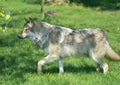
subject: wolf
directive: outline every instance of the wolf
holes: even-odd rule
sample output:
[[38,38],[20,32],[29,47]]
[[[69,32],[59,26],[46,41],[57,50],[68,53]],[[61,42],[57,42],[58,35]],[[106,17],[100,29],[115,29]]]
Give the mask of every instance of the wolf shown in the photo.
[[34,20],[32,18],[26,19],[24,20],[26,21],[23,27],[23,31],[17,36],[21,39],[28,38],[38,47],[39,47],[49,54],[47,56],[38,62],[38,69],[37,67],[38,74],[42,73],[42,66],[53,61],[58,60],[59,70],[59,74],[63,74],[64,72],[63,64],[62,60],[64,57],[73,56],[80,56],[85,54],[91,57],[97,64],[96,71],[99,71],[101,66],[103,70],[103,72],[105,75],[108,71],[108,64],[103,60],[104,56],[105,56],[112,60],[119,61],[120,61],[120,56],[113,50],[108,41],[104,32],[99,28],[87,28],[74,30],[72,29],[56,25],[48,24],[50,23]]

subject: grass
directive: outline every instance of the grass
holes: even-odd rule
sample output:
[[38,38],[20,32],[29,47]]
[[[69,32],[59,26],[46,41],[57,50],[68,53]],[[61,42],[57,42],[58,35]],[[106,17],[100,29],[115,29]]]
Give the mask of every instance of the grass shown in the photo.
[[[33,17],[39,20],[40,20],[40,8],[39,4],[35,4],[24,2],[23,1],[25,0],[17,0],[14,2],[10,0],[4,1],[6,0],[1,0],[0,2],[1,6],[0,7],[4,10],[8,12],[9,11],[11,15],[11,19],[7,25],[8,27],[6,31],[7,32],[3,32],[2,27],[0,27],[0,85],[53,85],[120,85],[120,63],[118,62],[112,62],[106,59],[105,60],[109,65],[109,71],[107,75],[104,75],[102,72],[98,73],[95,71],[96,63],[91,60],[90,58],[82,57],[81,58],[77,57],[70,58],[66,58],[63,60],[64,64],[65,74],[63,75],[59,75],[58,72],[58,66],[57,62],[54,62],[44,66],[43,69],[43,74],[39,75],[37,73],[37,63],[40,59],[44,58],[47,54],[42,50],[36,47],[28,40],[20,40],[16,37],[20,32],[22,29],[24,22],[24,17]],[[54,24],[60,25],[74,29],[91,28],[100,28],[105,31],[109,41],[116,52],[120,55],[120,15],[120,10],[112,11],[104,11],[99,9],[99,7],[95,8],[88,7],[84,7],[83,5],[76,6],[78,5],[66,6],[60,6],[58,5],[50,7],[51,6],[47,5],[45,7],[46,10],[53,10],[59,13],[61,15],[57,17],[47,17],[44,21]],[[5,23],[6,23],[6,21],[2,21],[1,23],[0,21],[0,26]]]

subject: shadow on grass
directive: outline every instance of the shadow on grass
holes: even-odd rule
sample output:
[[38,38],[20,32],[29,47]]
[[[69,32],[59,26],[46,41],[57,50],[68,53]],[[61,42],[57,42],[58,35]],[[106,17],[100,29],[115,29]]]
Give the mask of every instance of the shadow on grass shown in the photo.
[[[96,70],[94,66],[83,66],[75,67],[71,65],[66,65],[68,66],[64,66],[64,69],[65,73],[74,73],[72,74],[81,73],[91,73],[96,72]],[[52,74],[53,73],[58,73],[59,75],[59,71],[58,67],[54,67],[47,69],[43,69],[43,74],[46,73],[44,74],[48,73]]]
[[103,9],[103,11],[106,10],[119,10],[120,8],[120,1],[118,0],[70,0],[70,3],[74,2],[75,3],[79,4],[83,4],[84,6],[93,8],[98,7],[100,7],[102,11]]

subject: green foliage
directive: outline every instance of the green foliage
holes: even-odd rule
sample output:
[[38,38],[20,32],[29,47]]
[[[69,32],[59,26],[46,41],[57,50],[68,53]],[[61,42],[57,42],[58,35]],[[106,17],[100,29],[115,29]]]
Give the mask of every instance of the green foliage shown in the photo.
[[40,4],[41,2],[41,0],[23,0],[23,2],[25,2],[29,4]]
[[109,10],[107,9],[111,10],[115,10],[120,9],[120,0],[70,0],[70,4],[71,3],[83,4],[85,6],[90,7],[88,6],[93,7],[101,7],[102,10]]
[[5,29],[7,26],[9,22],[10,16],[9,14],[4,13],[4,12],[1,7],[0,12],[0,19],[2,27],[3,28]]
[[[10,22],[8,26],[12,28],[7,30],[7,32],[3,32],[1,28],[1,20],[0,23],[0,85],[120,85],[120,63],[118,62],[112,62],[108,60],[104,59],[109,65],[109,71],[107,75],[102,74],[102,69],[99,74],[95,71],[96,63],[89,58],[84,57],[86,56],[80,57],[66,58],[63,60],[64,64],[65,74],[63,75],[59,75],[58,72],[58,66],[57,62],[54,62],[47,65],[43,66],[43,74],[39,75],[37,73],[37,63],[40,59],[44,58],[47,54],[42,50],[37,47],[35,47],[28,39],[22,40],[18,40],[17,35],[21,32],[24,22],[24,17],[32,17],[38,20],[40,20],[40,5],[38,4],[30,4],[23,1],[25,0],[17,0],[14,2],[11,0],[3,0],[0,2],[0,6],[5,10],[10,10],[12,19],[10,19]],[[72,29],[93,28],[100,28],[105,31],[106,34],[113,48],[120,55],[120,24],[120,10],[114,11],[107,10],[109,11],[107,11],[101,10],[101,7],[94,8],[90,7],[86,7],[82,5],[60,6],[56,6],[50,7],[49,5],[45,5],[45,9],[46,11],[53,10],[58,13],[59,13],[59,16],[50,17],[48,16],[43,20],[50,23],[72,28]],[[7,21],[2,21],[3,24]]]

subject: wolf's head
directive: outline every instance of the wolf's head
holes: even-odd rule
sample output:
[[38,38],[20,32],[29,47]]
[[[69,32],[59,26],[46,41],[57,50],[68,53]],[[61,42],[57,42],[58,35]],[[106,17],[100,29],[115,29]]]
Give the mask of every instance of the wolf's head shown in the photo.
[[25,21],[26,21],[23,27],[23,28],[22,32],[18,35],[18,38],[23,39],[27,37],[29,37],[33,35],[31,33],[35,31],[36,30],[34,30],[37,22],[35,21],[31,18],[27,19],[25,17]]

